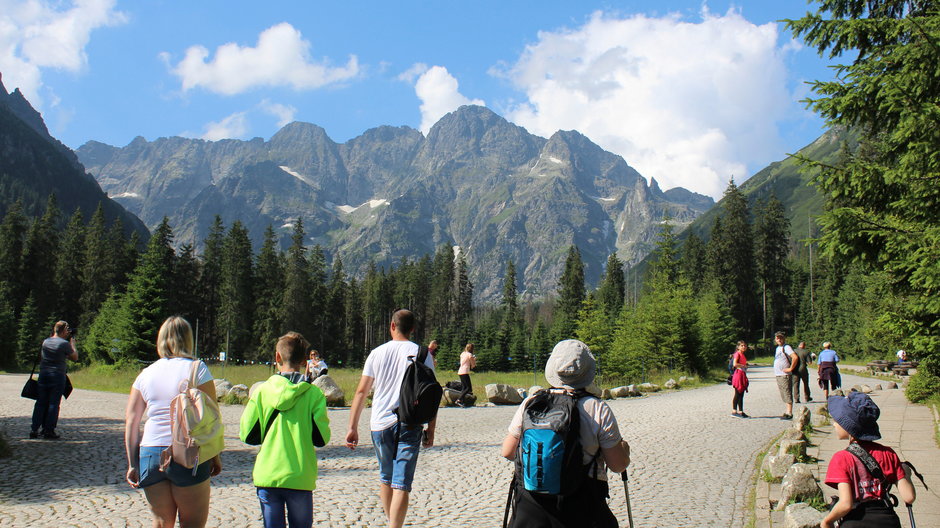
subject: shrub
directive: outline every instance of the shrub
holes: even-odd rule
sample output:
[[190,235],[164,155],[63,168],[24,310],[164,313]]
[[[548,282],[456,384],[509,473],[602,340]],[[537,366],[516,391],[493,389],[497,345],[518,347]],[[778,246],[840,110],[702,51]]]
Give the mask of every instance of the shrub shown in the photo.
[[932,374],[925,369],[918,369],[918,373],[911,378],[906,389],[906,396],[911,402],[920,403],[934,396],[940,394],[940,377]]

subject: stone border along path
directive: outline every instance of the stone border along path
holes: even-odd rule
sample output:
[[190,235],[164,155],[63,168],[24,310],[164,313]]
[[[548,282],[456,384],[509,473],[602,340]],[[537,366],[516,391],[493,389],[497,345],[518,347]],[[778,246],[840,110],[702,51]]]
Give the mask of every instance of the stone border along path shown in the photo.
[[[725,384],[609,402],[631,447],[630,493],[636,527],[744,527],[750,514],[747,502],[757,451],[790,424],[777,418],[783,410],[770,366],[750,368],[751,385],[744,402],[750,420],[730,416],[732,389]],[[123,418],[126,395],[79,390],[63,403],[58,432],[64,437],[57,441],[27,439],[33,402],[19,397],[26,375],[0,375],[0,428],[11,441],[14,457],[0,460],[0,526],[29,527],[61,526],[100,527],[150,526],[150,514],[143,492],[131,489],[124,481]],[[435,447],[421,452],[406,526],[492,527],[501,525],[513,465],[497,454],[515,407],[441,408]],[[332,440],[317,453],[320,459],[318,489],[314,493],[315,526],[344,527],[382,526],[385,520],[377,496],[377,465],[369,440],[367,415],[361,420],[360,436],[365,445],[353,452],[343,446],[349,409],[330,409]],[[213,479],[209,526],[261,526],[260,509],[251,478],[255,448],[242,444],[236,435],[242,407],[222,405],[227,431],[222,475]],[[609,474],[611,507],[623,526],[627,526],[627,510],[620,476]],[[822,395],[813,378],[813,393],[820,403]],[[864,381],[846,375],[847,386]]]

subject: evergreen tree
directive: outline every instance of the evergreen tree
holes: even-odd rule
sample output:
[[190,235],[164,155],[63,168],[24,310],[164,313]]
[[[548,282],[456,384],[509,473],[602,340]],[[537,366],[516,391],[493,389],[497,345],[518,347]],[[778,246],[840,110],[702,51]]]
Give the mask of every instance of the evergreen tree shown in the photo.
[[21,310],[18,325],[16,344],[16,356],[18,365],[22,369],[30,368],[39,358],[42,340],[46,337],[43,330],[45,325],[39,314],[34,296],[30,293]]
[[17,349],[18,335],[18,323],[12,302],[10,298],[8,283],[4,282],[0,282],[0,368],[7,369],[16,369],[18,366]]
[[611,253],[607,261],[605,274],[597,290],[598,301],[607,316],[611,320],[617,316],[624,306],[625,294],[626,287],[623,266],[623,262],[617,257],[616,253]]
[[364,323],[362,311],[362,290],[356,278],[351,278],[348,286],[344,309],[344,315],[345,326],[343,334],[343,340],[349,351],[348,362],[341,365],[348,367],[361,367],[368,355],[364,345]]
[[310,340],[311,344],[320,351],[324,351],[326,344],[326,317],[330,316],[322,308],[327,306],[329,293],[327,287],[327,268],[326,257],[321,246],[317,244],[310,250],[308,259],[310,284],[311,288],[308,294],[308,316],[311,320],[306,324],[309,334],[313,336]]
[[284,288],[284,263],[277,246],[278,242],[274,229],[269,225],[266,230],[261,248],[256,258],[255,267],[254,289],[255,307],[254,337],[258,347],[256,356],[261,360],[266,361],[272,360],[277,339],[282,335],[283,325],[281,321],[279,308]]
[[[504,279],[500,305],[501,319],[498,338],[501,360],[498,366],[504,368],[509,365],[515,370],[524,370],[529,362],[523,349],[520,349],[518,342],[520,338],[519,326],[520,320],[518,312],[518,305],[515,267],[511,259],[507,265],[506,273]],[[520,353],[514,355],[514,351]],[[511,362],[506,360],[511,358]]]
[[81,299],[83,283],[85,231],[83,217],[80,209],[76,209],[61,237],[61,242],[57,252],[57,258],[55,265],[54,280],[49,281],[50,287],[55,286],[57,297],[55,304],[55,318],[67,321],[73,328],[78,328],[81,312]]
[[694,233],[690,233],[683,246],[680,261],[680,271],[683,276],[690,284],[695,294],[701,291],[706,281],[708,274],[708,259],[706,247],[703,241]]
[[54,273],[59,239],[57,227],[59,223],[60,213],[55,196],[50,194],[44,215],[32,223],[29,229],[24,247],[23,260],[24,291],[31,292],[39,319],[44,320],[52,314],[58,295],[54,280]]
[[0,284],[6,284],[14,312],[18,311],[20,304],[25,296],[25,285],[23,273],[23,263],[24,241],[28,226],[26,219],[22,214],[22,202],[18,201],[10,206],[0,226]]
[[[457,345],[462,351],[463,346],[468,342],[472,334],[473,298],[473,285],[469,278],[469,269],[464,254],[459,254],[454,274],[453,303],[453,313],[450,332],[452,339],[447,341]],[[511,340],[511,348],[517,345]],[[519,318],[514,317],[517,327]]]
[[791,330],[784,325],[787,284],[790,274],[787,268],[787,258],[789,251],[789,221],[785,214],[783,205],[774,195],[769,200],[758,205],[755,226],[757,277],[760,281],[764,324],[762,338],[767,339],[772,334],[771,329]]
[[203,245],[202,263],[199,286],[199,295],[201,303],[200,315],[196,318],[201,322],[200,327],[205,329],[200,334],[200,349],[205,354],[211,355],[216,354],[224,343],[219,334],[219,315],[223,246],[225,235],[225,229],[220,216],[216,214]]
[[171,299],[170,306],[175,312],[188,320],[195,329],[201,308],[199,295],[195,295],[199,288],[200,278],[200,264],[192,244],[187,243],[181,247],[175,263],[173,284],[171,290]]
[[584,268],[579,249],[574,245],[569,247],[564,270],[559,282],[559,295],[555,307],[553,330],[552,334],[557,341],[570,338],[574,335],[577,324],[577,317],[585,297]]
[[723,363],[732,350],[734,343],[738,340],[736,328],[728,307],[724,305],[720,288],[717,284],[711,283],[695,296],[696,320],[699,336],[700,346],[693,360],[693,364],[696,370],[703,372],[709,368]]
[[753,332],[759,320],[755,316],[759,311],[755,295],[755,271],[752,232],[747,201],[732,179],[729,183],[721,202],[722,212],[720,220],[716,220],[715,226],[712,232],[708,247],[709,263],[714,277],[721,286],[725,303],[729,308],[739,328],[746,333]]
[[323,347],[320,352],[324,354],[328,351],[333,360],[342,364],[348,364],[350,351],[345,342],[346,316],[346,308],[348,292],[347,279],[341,258],[335,257],[327,290],[327,301],[321,308],[324,320]]
[[428,313],[424,315],[425,326],[424,331],[429,334],[438,335],[446,333],[452,322],[454,294],[453,289],[455,279],[454,252],[451,244],[442,244],[436,253],[433,260],[428,306]]
[[937,44],[940,22],[936,2],[837,0],[820,1],[817,12],[786,23],[796,37],[832,58],[845,54],[853,58],[851,64],[839,66],[840,77],[833,81],[811,83],[816,96],[806,102],[832,126],[847,127],[861,134],[859,150],[835,167],[806,160],[809,165],[820,170],[815,181],[827,197],[827,210],[819,221],[823,227],[822,246],[830,255],[864,264],[869,271],[886,271],[891,281],[891,294],[907,299],[903,310],[883,318],[881,324],[900,334],[906,334],[914,354],[922,359],[917,375],[906,394],[916,400],[940,393],[940,276],[940,174],[940,127],[936,127],[940,95],[940,48]]
[[607,374],[608,355],[612,338],[611,327],[611,319],[608,315],[605,306],[597,301],[593,295],[589,295],[584,302],[578,318],[578,326],[576,332],[577,338],[588,345],[597,362],[597,374]]
[[108,350],[96,350],[94,354],[107,357],[113,362],[133,362],[137,360],[155,360],[157,356],[155,343],[158,330],[165,318],[174,313],[169,303],[176,257],[172,246],[173,234],[166,217],[152,235],[137,267],[132,274],[126,291],[115,299],[116,307],[112,304],[107,311],[103,306],[89,331],[89,340],[93,346],[106,347]]
[[81,274],[81,293],[79,299],[82,315],[78,323],[80,327],[85,329],[89,328],[92,321],[114,285],[117,281],[113,250],[107,236],[103,206],[100,202],[85,230],[85,237],[83,245],[83,266]]
[[285,268],[285,285],[280,306],[280,317],[285,329],[299,332],[305,336],[316,337],[313,331],[310,298],[313,287],[309,266],[303,241],[305,236],[302,219],[298,218],[292,236],[292,243],[288,250]]
[[223,243],[221,276],[220,301],[218,316],[219,337],[224,337],[230,359],[255,360],[256,349],[251,342],[252,318],[254,304],[252,286],[253,273],[252,264],[252,248],[248,233],[240,221],[234,221]]

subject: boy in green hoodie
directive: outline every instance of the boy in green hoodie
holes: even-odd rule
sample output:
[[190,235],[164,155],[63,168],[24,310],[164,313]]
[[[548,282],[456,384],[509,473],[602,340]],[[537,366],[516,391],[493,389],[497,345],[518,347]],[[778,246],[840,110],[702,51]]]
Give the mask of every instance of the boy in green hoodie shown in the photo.
[[240,420],[240,437],[243,442],[261,446],[257,456],[252,476],[261,505],[265,528],[285,527],[285,507],[290,528],[312,527],[312,490],[316,488],[317,464],[315,448],[324,446],[331,438],[325,398],[320,388],[305,381],[304,368],[309,344],[300,333],[290,332],[278,339],[274,356],[280,373],[271,376],[251,397]]

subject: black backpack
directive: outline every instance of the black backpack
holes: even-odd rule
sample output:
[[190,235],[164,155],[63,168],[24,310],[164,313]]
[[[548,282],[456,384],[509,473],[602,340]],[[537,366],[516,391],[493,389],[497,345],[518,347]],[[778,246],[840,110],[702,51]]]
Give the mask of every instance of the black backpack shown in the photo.
[[416,426],[426,424],[436,417],[443,394],[443,389],[436,379],[434,370],[425,364],[428,354],[428,348],[421,346],[417,357],[409,356],[410,363],[405,372],[400,391],[399,407],[397,411],[399,422],[407,426]]

